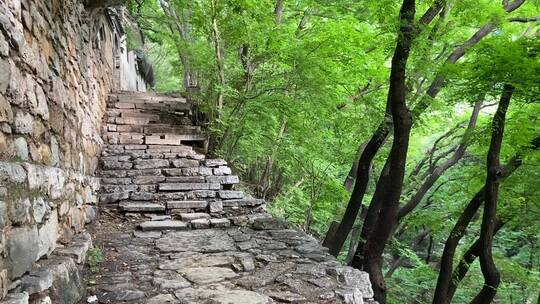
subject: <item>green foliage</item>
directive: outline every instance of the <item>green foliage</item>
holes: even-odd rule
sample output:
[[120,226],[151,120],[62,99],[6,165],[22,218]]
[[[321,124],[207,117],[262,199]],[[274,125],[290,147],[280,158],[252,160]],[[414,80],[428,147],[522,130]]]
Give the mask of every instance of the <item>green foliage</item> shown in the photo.
[[92,273],[98,273],[100,270],[100,264],[103,262],[104,258],[101,248],[97,247],[91,247],[87,252],[87,262],[86,262],[89,268]]
[[[343,186],[361,143],[367,141],[384,116],[390,64],[398,25],[399,1],[321,1],[307,0],[285,1],[281,21],[276,23],[275,1],[219,0],[213,8],[211,0],[184,1],[168,0],[178,19],[163,11],[159,1],[132,0],[129,9],[151,42],[149,55],[153,59],[159,91],[181,91],[186,61],[196,69],[200,93],[197,97],[207,118],[206,127],[214,139],[212,153],[229,161],[244,182],[243,186],[255,196],[268,199],[270,212],[293,222],[302,229],[322,239],[331,221],[341,219],[350,195]],[[508,113],[501,162],[505,162],[520,151],[524,165],[501,185],[498,215],[509,223],[497,234],[494,252],[503,280],[496,299],[497,303],[529,303],[538,296],[538,275],[540,264],[537,245],[539,237],[540,192],[540,154],[526,149],[532,138],[540,134],[539,112],[540,75],[538,23],[510,23],[508,17],[538,16],[539,1],[529,1],[511,14],[504,13],[500,1],[448,1],[445,17],[437,16],[415,40],[407,68],[408,106],[414,109],[437,74],[446,77],[446,85],[413,125],[402,203],[410,199],[429,170],[426,166],[415,175],[414,170],[441,136],[458,124],[463,124],[453,135],[441,141],[435,154],[446,160],[463,135],[474,103],[482,99],[487,106],[481,112],[464,158],[440,177],[415,210],[401,223],[400,232],[386,250],[385,267],[397,257],[404,257],[405,263],[387,280],[390,303],[430,303],[437,278],[438,264],[446,238],[464,207],[485,182],[485,160],[491,132],[491,121],[503,84],[509,83],[517,87]],[[454,303],[468,303],[482,287],[483,278],[476,261],[455,295]],[[455,64],[447,64],[446,59],[456,47],[462,44],[487,23],[494,24],[495,30],[472,48],[466,48],[466,55]],[[375,158],[364,203],[368,204],[389,149],[386,144]],[[220,85],[212,22],[217,23],[225,84]],[[456,255],[456,261],[479,234],[479,221],[475,219]],[[432,233],[414,249],[410,248],[414,238],[427,228]],[[417,1],[417,20],[434,1]],[[178,24],[189,24],[189,37],[183,37],[176,28]],[[218,111],[216,101],[219,93],[224,95],[224,107]],[[306,15],[307,21],[302,28],[298,26]]]

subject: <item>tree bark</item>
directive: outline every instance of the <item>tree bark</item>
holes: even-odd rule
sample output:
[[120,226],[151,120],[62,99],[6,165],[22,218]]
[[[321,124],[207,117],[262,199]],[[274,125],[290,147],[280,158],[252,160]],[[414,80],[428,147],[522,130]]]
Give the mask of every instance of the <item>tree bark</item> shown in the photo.
[[[356,178],[351,196],[339,227],[332,242],[328,244],[329,253],[335,256],[338,255],[349,233],[353,226],[361,206],[367,187],[369,180],[369,171],[373,159],[387,138],[390,131],[391,123],[390,114],[391,116],[391,97],[389,92],[388,96],[384,120],[379,125],[367,143],[358,162]],[[417,35],[422,31],[421,27],[427,25],[435,18],[436,14],[428,13],[431,10],[429,9],[420,20],[420,29],[415,29],[413,34]],[[439,11],[442,7],[441,1],[436,1],[434,5]],[[372,212],[368,212],[368,218]]]
[[[454,270],[452,275],[452,279],[448,288],[447,295],[446,295],[448,303],[450,303],[457,289],[458,285],[463,279],[467,273],[470,266],[478,256],[480,254],[480,250],[481,244],[478,238],[468,249],[464,254],[457,266]],[[494,235],[504,226],[505,222],[497,218],[495,222]]]
[[394,137],[391,150],[387,161],[389,170],[388,177],[388,187],[384,201],[384,205],[379,215],[378,223],[373,232],[367,240],[363,251],[365,259],[363,265],[356,265],[353,259],[353,266],[357,268],[363,268],[369,273],[374,292],[374,298],[382,304],[386,304],[386,287],[382,271],[383,260],[382,255],[387,241],[391,233],[393,224],[397,215],[404,177],[410,133],[412,126],[412,119],[411,114],[406,104],[406,96],[407,90],[405,82],[406,78],[406,67],[412,43],[415,37],[414,23],[415,7],[415,0],[404,0],[400,12],[400,28],[392,61],[392,66],[390,75],[389,98],[393,124]]
[[212,13],[211,20],[211,33],[212,41],[214,45],[214,54],[216,63],[218,80],[219,85],[222,86],[218,90],[218,95],[216,99],[216,104],[217,116],[219,119],[223,106],[224,95],[223,92],[223,88],[225,85],[225,75],[222,50],[220,38],[220,33],[217,20],[217,10],[218,0],[211,0]]
[[[446,297],[452,276],[454,254],[459,242],[464,235],[468,226],[484,200],[486,187],[485,185],[473,198],[466,207],[455,224],[446,241],[441,260],[439,274],[433,300],[433,304],[444,304],[448,303]],[[521,156],[518,154],[510,160],[498,178],[501,180],[507,177],[515,171],[521,164]]]
[[275,6],[274,12],[276,25],[280,25],[281,24],[283,12],[284,0],[277,0]]
[[476,304],[489,304],[495,296],[500,282],[500,274],[493,260],[492,252],[493,240],[497,210],[498,194],[502,169],[500,163],[500,154],[504,133],[506,114],[514,89],[513,85],[505,84],[502,95],[492,123],[492,136],[487,158],[487,174],[485,186],[485,200],[479,242],[480,240],[480,252],[479,257],[481,269],[484,279],[484,286],[471,303]]

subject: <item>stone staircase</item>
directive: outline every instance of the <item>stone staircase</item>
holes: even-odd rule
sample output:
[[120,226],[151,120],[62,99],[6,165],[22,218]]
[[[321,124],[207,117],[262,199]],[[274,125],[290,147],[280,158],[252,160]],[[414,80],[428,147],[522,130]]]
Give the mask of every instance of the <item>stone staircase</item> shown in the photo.
[[236,222],[247,221],[246,215],[259,213],[264,210],[264,201],[247,197],[242,191],[235,190],[235,185],[239,183],[238,176],[232,175],[232,171],[222,159],[206,159],[207,137],[200,127],[192,124],[192,106],[185,98],[148,93],[120,92],[110,95],[107,107],[107,121],[103,131],[104,148],[102,153],[100,174],[101,180],[100,202],[102,206],[117,208],[126,213],[138,213],[146,215],[153,220],[139,224],[142,230],[179,230],[190,228],[228,227],[232,220]]
[[286,221],[275,219],[265,212],[264,201],[248,197],[236,188],[240,178],[233,175],[225,160],[206,158],[207,136],[193,123],[191,106],[185,99],[173,96],[124,92],[112,94],[108,103],[108,116],[103,132],[105,144],[100,161],[101,189],[99,193],[101,212],[98,224],[90,227],[95,246],[104,252],[100,272],[86,274],[88,303],[160,304],[171,303],[262,304],[285,303],[316,303],[375,304],[367,273],[342,265],[319,244],[318,240],[303,232],[292,229]]

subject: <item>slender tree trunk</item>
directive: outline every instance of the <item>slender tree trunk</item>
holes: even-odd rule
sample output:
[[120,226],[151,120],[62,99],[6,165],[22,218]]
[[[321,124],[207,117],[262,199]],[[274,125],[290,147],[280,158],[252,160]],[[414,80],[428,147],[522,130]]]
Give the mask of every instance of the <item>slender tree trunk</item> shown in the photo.
[[[329,244],[329,251],[334,257],[338,255],[354,223],[363,200],[369,179],[368,171],[371,165],[372,160],[388,136],[391,125],[389,119],[390,107],[388,104],[384,122],[379,125],[366,146],[358,163],[357,178],[346,210],[339,227],[333,243]],[[433,14],[433,10],[440,11],[447,1],[436,1],[420,19],[420,27],[416,30],[416,34],[420,33],[423,27],[427,25],[434,19],[437,14]],[[429,99],[425,101],[427,107],[430,100],[436,97],[440,90],[446,83],[437,79],[432,83],[428,92]],[[452,56],[452,60],[448,59],[447,63],[454,63],[466,53],[455,51]],[[372,214],[378,214],[378,206],[370,206],[372,212],[368,211],[368,217]],[[478,39],[474,38],[475,43],[466,42],[463,45],[470,47],[474,46],[483,36]],[[418,117],[421,111],[413,111],[413,117]],[[464,52],[467,48],[463,47]]]
[[[448,288],[447,295],[447,302],[450,303],[456,291],[459,284],[463,279],[467,273],[470,266],[478,256],[480,254],[480,250],[481,244],[478,238],[468,249],[464,254],[457,266],[454,270],[452,275],[452,279]],[[504,225],[506,223],[499,219],[495,220],[495,226],[494,231],[495,235]]]
[[412,118],[406,104],[406,95],[407,91],[405,83],[406,77],[406,67],[412,43],[415,37],[414,23],[415,9],[415,0],[404,0],[400,12],[400,29],[392,62],[389,91],[389,98],[393,124],[394,137],[391,150],[387,161],[389,168],[388,181],[390,181],[385,198],[385,202],[379,216],[379,223],[367,240],[363,251],[365,259],[363,265],[356,265],[353,259],[353,266],[357,268],[363,268],[369,273],[376,300],[382,304],[386,304],[386,287],[382,273],[383,253],[387,240],[391,233],[397,215],[404,177],[410,133],[412,125]]
[[361,231],[360,227],[354,227],[351,232],[349,247],[347,255],[345,262],[346,264],[350,264],[352,262],[356,249],[359,244],[360,231]]
[[[454,254],[459,242],[464,235],[467,227],[483,202],[484,196],[484,187],[482,187],[468,204],[455,224],[446,241],[441,260],[438,280],[434,295],[433,304],[442,304],[446,303],[446,297],[452,276]],[[522,165],[522,157],[520,152],[511,158],[505,165],[501,179],[507,178],[509,176]],[[536,146],[540,148],[540,143]],[[540,138],[534,140],[540,140]]]
[[221,115],[221,112],[223,108],[223,104],[224,96],[223,91],[225,84],[225,75],[222,50],[221,43],[220,33],[218,25],[217,17],[218,11],[218,0],[211,0],[212,13],[211,20],[211,34],[212,40],[214,47],[214,54],[216,63],[218,78],[218,82],[220,86],[218,90],[218,95],[216,99],[216,105],[217,115],[218,119]]
[[[473,198],[467,205],[452,229],[448,238],[447,238],[441,259],[439,274],[433,300],[433,304],[444,304],[448,303],[446,297],[452,277],[454,254],[459,242],[464,235],[468,226],[484,200],[485,194],[485,185]],[[499,177],[500,180],[507,177],[511,174],[521,165],[521,156],[518,154],[511,159],[506,166]]]
[[[351,192],[354,186],[358,169],[358,166],[359,160],[364,150],[367,145],[367,142],[364,142],[359,145],[355,159],[348,174],[345,179],[343,184],[346,191]],[[371,167],[370,170],[368,171],[371,171]]]
[[387,137],[389,130],[387,123],[384,120],[379,126],[368,142],[359,160],[356,176],[356,181],[344,214],[339,226],[332,240],[328,243],[329,253],[335,256],[338,255],[349,233],[353,226],[361,206],[369,180],[369,169],[373,159]]
[[275,6],[274,12],[275,16],[275,21],[276,25],[277,25],[281,24],[283,12],[284,0],[277,0]]
[[498,193],[500,181],[502,174],[502,168],[500,164],[500,154],[504,133],[506,114],[514,90],[513,86],[507,84],[504,86],[502,95],[492,123],[492,136],[487,158],[487,174],[485,188],[485,200],[479,242],[480,240],[480,255],[479,255],[481,270],[484,277],[484,285],[482,289],[478,294],[471,302],[475,304],[489,304],[495,296],[500,282],[500,274],[493,260],[492,251],[495,224],[497,209]]

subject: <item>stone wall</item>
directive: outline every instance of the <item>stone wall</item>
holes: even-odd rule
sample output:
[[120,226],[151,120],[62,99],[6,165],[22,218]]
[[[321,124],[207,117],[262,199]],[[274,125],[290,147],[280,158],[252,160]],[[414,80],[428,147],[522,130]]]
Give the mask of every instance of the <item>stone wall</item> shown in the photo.
[[113,81],[114,69],[119,69],[114,39],[117,34],[106,9],[85,7],[82,0],[0,0],[0,299],[4,297],[8,290],[17,290],[21,282],[25,283],[24,275],[37,266],[39,260],[50,255],[61,244],[68,245],[76,234],[96,217],[95,192],[100,185],[94,177],[102,144],[100,132],[108,94],[118,81]]

